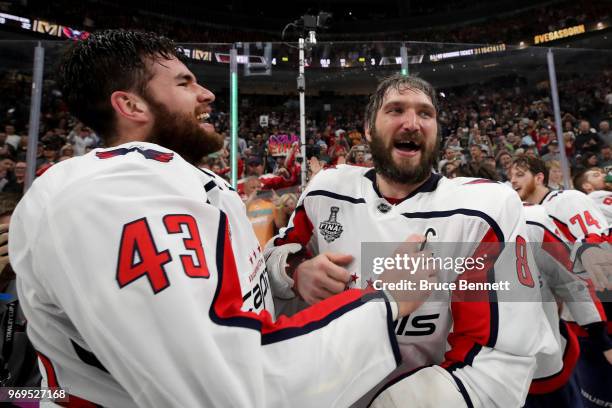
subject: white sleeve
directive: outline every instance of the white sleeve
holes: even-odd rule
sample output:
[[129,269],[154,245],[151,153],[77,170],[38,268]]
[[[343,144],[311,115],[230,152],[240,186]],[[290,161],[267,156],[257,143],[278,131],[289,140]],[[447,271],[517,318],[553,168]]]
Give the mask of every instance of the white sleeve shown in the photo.
[[[28,279],[43,288],[53,310],[73,326],[64,330],[67,337],[75,331],[116,382],[122,386],[139,407],[196,406],[274,407],[289,406],[347,406],[358,398],[361,390],[370,388],[397,366],[400,357],[393,331],[391,306],[382,293],[367,295],[355,290],[345,292],[289,318],[282,318],[275,322],[266,311],[259,314],[241,311],[242,297],[235,258],[250,255],[234,253],[231,242],[241,238],[238,232],[229,230],[226,215],[192,192],[182,191],[184,181],[151,174],[144,165],[126,174],[106,174],[65,191],[42,218],[38,235],[27,249],[20,250],[22,242],[14,242],[13,260],[21,282],[22,294],[29,304],[26,315],[35,328],[48,324],[35,318],[41,305],[34,302],[43,294],[28,292]],[[34,346],[60,365],[67,352],[42,338],[34,338]],[[29,235],[20,229],[28,222],[16,215],[14,237]],[[66,375],[66,365],[57,376]]]

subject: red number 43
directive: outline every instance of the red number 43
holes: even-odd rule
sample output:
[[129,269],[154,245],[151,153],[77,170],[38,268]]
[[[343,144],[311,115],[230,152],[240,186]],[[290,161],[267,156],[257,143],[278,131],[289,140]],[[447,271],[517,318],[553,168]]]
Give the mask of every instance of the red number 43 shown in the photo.
[[[158,251],[148,223],[146,218],[142,218],[124,225],[120,247],[116,279],[121,288],[144,276],[147,277],[155,294],[167,288],[170,284],[164,266],[173,260],[169,250]],[[192,254],[184,254],[180,256],[181,262],[186,275],[193,278],[208,278],[210,274],[207,267],[202,243],[195,219],[191,215],[180,214],[176,215],[167,215],[162,219],[168,234],[177,234],[183,232],[183,226],[187,231],[187,237],[183,239],[185,249],[193,251]]]

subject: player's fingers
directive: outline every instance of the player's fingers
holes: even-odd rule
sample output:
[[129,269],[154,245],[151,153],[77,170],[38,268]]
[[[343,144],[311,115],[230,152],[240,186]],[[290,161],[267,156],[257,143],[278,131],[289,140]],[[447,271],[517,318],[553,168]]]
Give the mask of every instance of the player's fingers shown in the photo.
[[349,282],[350,276],[349,271],[342,267],[334,264],[333,263],[325,264],[324,271],[329,278],[341,283],[344,285]]
[[345,290],[346,284],[345,282],[342,282],[326,277],[321,280],[320,285],[320,289],[325,290],[331,293],[332,294],[336,294],[341,292]]
[[4,245],[7,241],[8,243],[8,232],[5,232],[0,234],[0,245]]
[[8,255],[8,245],[4,245],[0,246],[0,256],[4,256]]
[[597,291],[603,291],[608,285],[607,279],[604,274],[602,270],[600,265],[594,265],[591,269],[591,279]]
[[316,302],[319,302],[328,298],[334,295],[334,293],[329,292],[329,291],[322,288],[317,289],[313,290],[311,297],[314,298]]
[[426,241],[425,236],[417,234],[410,234],[406,239],[400,246],[396,252],[402,254],[406,254],[413,255],[421,250],[422,243]]
[[331,253],[325,253],[326,257],[332,262],[337,265],[348,265],[353,260],[353,256],[349,254],[338,253],[334,253],[330,252]]

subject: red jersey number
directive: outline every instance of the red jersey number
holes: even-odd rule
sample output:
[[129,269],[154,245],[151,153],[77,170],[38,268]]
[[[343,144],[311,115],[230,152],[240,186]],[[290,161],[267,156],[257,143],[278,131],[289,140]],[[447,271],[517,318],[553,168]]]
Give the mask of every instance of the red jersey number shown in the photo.
[[[116,277],[119,287],[122,288],[142,277],[146,276],[155,295],[170,286],[165,269],[165,265],[173,260],[169,250],[158,251],[146,217],[142,218],[124,225],[120,246]],[[208,278],[210,274],[207,267],[202,243],[195,219],[189,215],[166,215],[163,220],[168,234],[174,234],[183,232],[183,225],[186,229],[187,237],[182,240],[186,249],[194,252],[190,255],[180,255],[181,262],[186,275],[193,278]]]
[[598,221],[592,217],[589,211],[584,211],[583,216],[581,214],[577,214],[570,218],[570,222],[574,225],[578,223],[583,233],[583,234],[587,235],[589,232],[586,226],[594,226],[599,229],[600,225]]
[[534,281],[528,264],[527,255],[527,248],[525,239],[519,235],[516,239],[516,264],[518,279],[521,284],[528,287],[534,287]]

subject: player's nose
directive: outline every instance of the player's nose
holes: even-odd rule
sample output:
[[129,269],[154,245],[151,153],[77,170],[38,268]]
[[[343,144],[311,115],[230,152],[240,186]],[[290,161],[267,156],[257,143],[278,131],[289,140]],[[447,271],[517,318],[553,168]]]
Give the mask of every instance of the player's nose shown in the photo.
[[418,130],[418,117],[415,111],[411,109],[408,109],[404,114],[402,118],[402,128],[407,131],[413,131]]
[[200,85],[197,86],[199,86],[198,95],[198,102],[203,103],[207,103],[209,104],[215,101],[215,96],[211,91],[204,87]]

